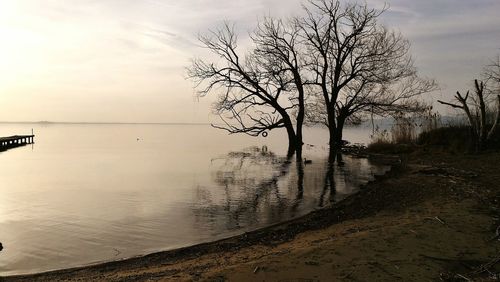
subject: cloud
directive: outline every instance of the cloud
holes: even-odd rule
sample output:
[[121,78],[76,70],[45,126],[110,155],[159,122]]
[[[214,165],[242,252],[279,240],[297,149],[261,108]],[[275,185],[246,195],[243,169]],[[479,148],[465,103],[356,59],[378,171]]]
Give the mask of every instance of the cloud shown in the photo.
[[186,51],[187,50],[192,50],[200,46],[194,41],[190,39],[168,31],[152,28],[146,29],[143,33],[144,35],[152,38],[162,43],[177,49]]
[[[192,85],[184,79],[184,68],[192,58],[204,51],[198,47],[197,35],[219,26],[223,20],[235,21],[242,36],[253,29],[259,17],[266,15],[284,17],[302,13],[300,0],[189,0],[181,1],[159,0],[81,0],[77,1],[55,0],[17,0],[0,2],[0,31],[4,36],[0,56],[0,102],[7,110],[0,111],[0,120],[8,120],[13,113],[8,110],[23,107],[28,96],[34,105],[43,104],[47,107],[33,107],[32,111],[36,118],[27,117],[18,119],[49,119],[55,115],[60,119],[86,119],[85,116],[103,120],[116,120],[135,104],[146,105],[143,111],[134,110],[137,121],[155,121],[168,111],[168,119],[190,121],[179,109],[179,104],[192,103]],[[475,77],[488,59],[500,51],[500,19],[497,14],[500,9],[500,0],[367,0],[368,5],[379,9],[389,3],[389,8],[380,19],[389,27],[399,30],[411,40],[417,64],[424,75],[433,76],[441,83],[444,95],[467,87],[469,81]],[[84,101],[99,101],[104,94],[109,104],[113,101],[123,106],[106,112],[109,106],[101,108],[94,103]],[[84,104],[93,104],[92,108],[81,109],[71,101],[76,100]],[[209,109],[200,108],[197,117],[206,117]],[[57,103],[47,104],[47,96],[52,101],[59,99]],[[78,118],[69,116],[78,112]]]

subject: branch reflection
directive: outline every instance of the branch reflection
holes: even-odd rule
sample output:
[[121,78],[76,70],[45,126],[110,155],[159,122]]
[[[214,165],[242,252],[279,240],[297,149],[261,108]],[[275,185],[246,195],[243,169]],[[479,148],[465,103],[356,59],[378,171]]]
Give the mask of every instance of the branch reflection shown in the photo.
[[301,158],[285,157],[279,156],[268,150],[266,146],[249,148],[236,152],[232,152],[223,157],[212,161],[213,171],[213,186],[198,187],[193,207],[196,224],[202,225],[204,229],[215,233],[237,230],[244,228],[255,228],[287,220],[307,213],[315,209],[328,206],[357,191],[361,185],[373,179],[373,174],[383,174],[388,167],[372,165],[367,159],[355,158],[338,154],[333,154],[325,158],[318,158],[305,164]]

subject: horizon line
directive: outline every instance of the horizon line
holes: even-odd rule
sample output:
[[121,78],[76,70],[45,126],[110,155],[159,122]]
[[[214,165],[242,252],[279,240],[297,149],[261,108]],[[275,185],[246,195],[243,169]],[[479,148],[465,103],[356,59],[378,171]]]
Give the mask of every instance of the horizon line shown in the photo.
[[24,121],[0,121],[0,124],[105,124],[109,124],[138,125],[209,125],[212,123],[190,122],[100,122],[78,121]]

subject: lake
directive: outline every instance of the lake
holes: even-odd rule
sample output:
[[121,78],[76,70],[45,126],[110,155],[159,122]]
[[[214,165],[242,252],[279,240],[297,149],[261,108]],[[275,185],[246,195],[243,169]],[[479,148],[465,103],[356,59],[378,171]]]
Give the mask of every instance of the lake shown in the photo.
[[[319,128],[307,128],[303,156],[313,162],[303,167],[303,176],[294,159],[287,161],[284,156],[287,142],[284,132],[272,131],[267,138],[256,138],[243,135],[229,135],[208,125],[140,124],[0,124],[0,136],[31,133],[33,127],[35,135],[35,144],[0,152],[0,241],[5,247],[0,253],[0,275],[24,274],[92,264],[167,250],[228,237],[300,216],[340,200],[357,191],[360,185],[372,179],[374,174],[382,174],[389,168],[375,165],[364,159],[344,157],[345,166],[327,166],[327,130]],[[368,142],[370,131],[365,128],[347,128],[345,139],[357,142]]]

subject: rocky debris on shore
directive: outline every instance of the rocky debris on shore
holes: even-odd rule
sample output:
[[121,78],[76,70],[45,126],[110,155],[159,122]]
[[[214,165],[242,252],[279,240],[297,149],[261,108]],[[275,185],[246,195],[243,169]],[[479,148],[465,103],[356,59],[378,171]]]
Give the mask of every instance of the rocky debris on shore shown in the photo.
[[368,157],[367,151],[366,150],[366,146],[365,146],[362,144],[356,143],[352,144],[348,143],[344,145],[343,144],[341,151],[345,154],[351,155],[351,156],[363,158]]

